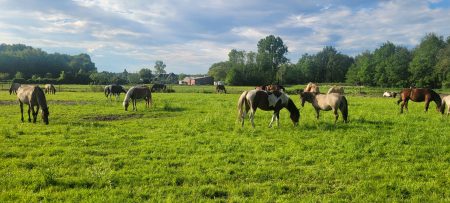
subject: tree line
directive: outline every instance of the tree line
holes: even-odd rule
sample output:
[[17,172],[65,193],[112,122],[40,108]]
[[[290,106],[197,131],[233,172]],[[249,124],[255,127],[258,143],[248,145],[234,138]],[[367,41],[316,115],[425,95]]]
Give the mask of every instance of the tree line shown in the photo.
[[331,46],[326,46],[319,52],[315,54],[305,54],[295,63],[291,63],[285,56],[289,49],[283,42],[281,38],[271,35],[259,40],[256,52],[232,49],[229,53],[227,61],[215,63],[209,68],[208,74],[217,80],[221,80],[233,85],[259,85],[275,83],[280,84],[303,84],[308,82],[329,83],[346,83],[358,85],[389,87],[407,87],[411,86],[437,88],[450,87],[450,36],[446,39],[433,33],[424,36],[419,44],[411,50],[403,46],[387,41],[373,51],[366,51],[353,57],[341,53]]
[[[154,66],[154,71],[148,68],[142,68],[136,73],[130,73],[125,69],[122,73],[117,73],[105,71],[99,72],[88,54],[69,55],[56,53],[50,54],[38,48],[35,48],[21,44],[12,44],[14,45],[0,44],[0,81],[12,81],[22,83],[50,83],[59,84],[63,83],[68,84],[110,84],[114,83],[119,84],[132,84],[156,82],[166,83],[165,78],[157,76],[166,74],[165,70],[166,66],[163,61],[157,60]],[[174,82],[173,77],[170,82]],[[179,75],[183,77],[184,73]]]

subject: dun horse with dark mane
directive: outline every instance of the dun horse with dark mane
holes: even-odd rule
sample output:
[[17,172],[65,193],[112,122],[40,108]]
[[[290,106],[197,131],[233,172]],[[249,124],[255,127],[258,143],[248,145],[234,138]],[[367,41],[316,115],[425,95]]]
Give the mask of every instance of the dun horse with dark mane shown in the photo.
[[332,110],[335,116],[335,125],[337,121],[339,116],[338,112],[338,108],[341,112],[345,123],[349,122],[348,121],[348,103],[346,97],[337,93],[323,94],[321,94],[313,92],[301,92],[300,95],[301,103],[302,101],[301,106],[303,107],[306,101],[312,104],[316,112],[316,117],[318,120],[320,110],[327,111]]
[[401,104],[399,103],[402,102],[401,107],[401,109],[400,113],[403,113],[403,108],[405,107],[407,111],[408,109],[408,101],[410,100],[416,102],[425,102],[425,112],[427,112],[429,105],[430,101],[434,101],[436,103],[438,111],[441,106],[441,96],[431,89],[425,88],[406,88],[401,91],[399,101],[398,99],[397,104]]
[[152,97],[150,88],[146,86],[135,86],[131,88],[130,88],[127,93],[123,102],[123,105],[125,109],[126,112],[127,110],[129,105],[130,99],[131,101],[133,106],[133,110],[137,111],[136,103],[137,99],[143,99],[146,101],[146,105],[147,109],[152,103]]
[[[21,114],[21,118],[22,122],[24,121],[23,112],[23,104],[27,104],[29,106],[28,111],[28,121],[31,122],[30,112],[32,112],[33,118],[33,123],[37,122],[36,121],[39,110],[40,107],[42,112],[41,115],[43,120],[45,124],[49,124],[48,118],[49,114],[49,109],[47,105],[45,95],[43,90],[38,86],[21,86],[17,91],[17,96],[20,104]],[[34,106],[38,106],[35,112]]]
[[279,113],[282,108],[286,108],[290,113],[290,117],[295,126],[298,125],[300,115],[299,111],[292,100],[284,93],[279,91],[269,92],[264,91],[260,90],[252,90],[248,91],[244,91],[241,95],[238,101],[238,115],[240,119],[243,127],[245,118],[247,111],[249,114],[250,119],[253,128],[255,127],[254,120],[254,116],[257,109],[258,108],[265,111],[274,111],[269,127],[271,127],[275,119],[277,122],[277,126],[279,126]]

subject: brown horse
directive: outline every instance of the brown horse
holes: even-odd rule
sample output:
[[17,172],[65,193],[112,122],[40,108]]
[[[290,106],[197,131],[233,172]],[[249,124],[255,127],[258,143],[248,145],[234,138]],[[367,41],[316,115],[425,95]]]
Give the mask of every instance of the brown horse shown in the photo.
[[410,100],[416,102],[425,102],[425,112],[427,112],[429,105],[430,101],[434,101],[436,103],[438,111],[441,106],[441,96],[431,89],[425,88],[404,88],[400,93],[400,97],[397,103],[398,105],[401,101],[402,102],[401,106],[401,110],[400,113],[403,113],[403,108],[405,107],[408,112],[408,101]]
[[272,127],[272,123],[276,120],[277,122],[277,126],[279,126],[279,113],[282,108],[286,108],[290,113],[290,117],[295,126],[298,125],[300,115],[299,111],[292,100],[288,96],[288,95],[280,91],[268,92],[260,90],[252,90],[248,91],[244,91],[241,95],[238,101],[238,116],[241,121],[243,127],[245,118],[247,111],[249,114],[250,119],[253,128],[255,127],[254,120],[254,116],[257,109],[258,108],[265,111],[274,111],[271,122],[269,123],[269,127]]
[[[24,103],[28,105],[29,106],[28,111],[28,121],[31,122],[30,113],[32,110],[33,119],[33,123],[36,123],[37,115],[40,107],[42,112],[41,115],[43,120],[45,124],[49,124],[48,118],[49,114],[49,109],[46,102],[45,94],[42,89],[38,86],[21,86],[17,91],[17,96],[20,104],[21,114],[21,118],[22,122],[24,121],[23,112],[23,105]],[[34,106],[38,106],[35,112]]]
[[45,92],[45,93],[50,94],[54,94],[56,93],[56,89],[53,84],[47,84],[44,86]]
[[339,115],[337,111],[340,110],[343,117],[344,122],[347,123],[348,121],[348,103],[346,97],[337,93],[324,94],[320,94],[312,92],[300,92],[301,105],[303,106],[306,101],[312,104],[315,109],[316,113],[316,118],[319,119],[319,114],[320,110],[322,110],[327,111],[332,110],[335,116],[335,125],[337,121],[339,116]]
[[216,92],[218,93],[222,92],[226,94],[226,90],[224,85],[216,85]]
[[132,102],[133,106],[133,110],[137,111],[136,103],[137,99],[144,99],[146,102],[146,106],[147,108],[151,106],[152,102],[152,97],[150,88],[146,86],[135,86],[131,88],[130,88],[127,93],[123,102],[123,105],[126,112],[129,105],[130,99]]

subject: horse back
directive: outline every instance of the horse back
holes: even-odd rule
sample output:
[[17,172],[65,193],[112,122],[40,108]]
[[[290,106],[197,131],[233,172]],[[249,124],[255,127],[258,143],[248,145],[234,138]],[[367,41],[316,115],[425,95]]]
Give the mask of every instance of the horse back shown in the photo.
[[132,98],[137,99],[142,98],[151,97],[151,90],[147,87],[134,87],[133,90],[129,90],[132,91],[131,96]]

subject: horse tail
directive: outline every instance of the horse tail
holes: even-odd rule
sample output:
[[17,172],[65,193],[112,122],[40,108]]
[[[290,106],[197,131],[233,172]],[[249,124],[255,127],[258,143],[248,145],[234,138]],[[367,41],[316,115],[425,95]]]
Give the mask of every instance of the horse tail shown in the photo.
[[404,90],[400,91],[399,96],[399,100],[397,101],[397,105],[401,104],[399,103],[403,101],[403,95],[404,91],[402,91]]
[[344,121],[346,124],[348,121],[348,102],[345,96],[342,96],[342,100],[340,104],[340,107],[339,107],[341,111]]
[[239,98],[238,103],[238,118],[240,119],[242,118],[243,120],[244,113],[246,113],[244,109],[242,108],[245,108],[246,96],[248,92],[249,91],[244,91]]

